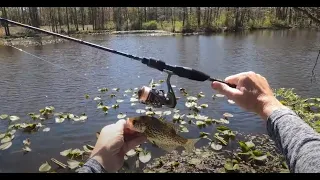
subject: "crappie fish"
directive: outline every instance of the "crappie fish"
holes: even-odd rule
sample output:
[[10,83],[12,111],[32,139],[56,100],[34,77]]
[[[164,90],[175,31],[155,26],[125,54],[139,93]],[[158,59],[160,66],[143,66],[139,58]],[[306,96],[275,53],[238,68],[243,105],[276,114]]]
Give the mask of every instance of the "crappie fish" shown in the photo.
[[139,132],[147,136],[147,139],[155,145],[164,150],[168,152],[170,152],[181,146],[184,147],[187,152],[191,152],[194,148],[195,143],[197,143],[200,138],[194,139],[187,139],[177,134],[179,128],[173,124],[168,122],[161,121],[160,119],[153,117],[145,115],[146,116],[131,117],[127,118],[128,129]]

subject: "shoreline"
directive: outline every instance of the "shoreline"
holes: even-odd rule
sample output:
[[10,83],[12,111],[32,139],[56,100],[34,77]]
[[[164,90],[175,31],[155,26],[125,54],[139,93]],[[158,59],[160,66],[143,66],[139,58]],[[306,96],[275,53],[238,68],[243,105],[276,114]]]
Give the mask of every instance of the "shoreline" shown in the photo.
[[[76,37],[84,35],[132,35],[136,34],[150,36],[177,36],[175,35],[181,36],[204,35],[211,35],[229,33],[233,33],[250,32],[262,30],[279,30],[296,29],[296,27],[262,27],[247,29],[240,29],[237,31],[223,27],[225,28],[209,29],[204,29],[193,31],[184,30],[186,32],[173,32],[162,30],[140,30],[118,31],[103,30],[89,31],[80,31],[73,33],[69,34],[70,37]],[[52,36],[53,35],[41,34],[28,35],[26,34],[20,34],[18,35],[12,35],[8,37],[4,36],[5,37],[0,37],[0,45],[7,45],[11,43],[14,45],[19,45],[26,46],[35,45],[35,46],[39,45],[54,44],[63,42],[67,40]],[[314,29],[312,28],[297,28],[300,29]]]

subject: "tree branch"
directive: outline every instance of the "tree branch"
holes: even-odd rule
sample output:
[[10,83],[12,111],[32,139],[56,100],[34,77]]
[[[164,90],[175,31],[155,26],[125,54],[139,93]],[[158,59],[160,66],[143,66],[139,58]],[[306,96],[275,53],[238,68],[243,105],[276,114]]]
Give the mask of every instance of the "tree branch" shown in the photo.
[[317,18],[311,14],[311,13],[304,9],[299,7],[292,7],[295,9],[299,11],[300,11],[306,15],[311,19],[317,23],[320,24],[320,19]]

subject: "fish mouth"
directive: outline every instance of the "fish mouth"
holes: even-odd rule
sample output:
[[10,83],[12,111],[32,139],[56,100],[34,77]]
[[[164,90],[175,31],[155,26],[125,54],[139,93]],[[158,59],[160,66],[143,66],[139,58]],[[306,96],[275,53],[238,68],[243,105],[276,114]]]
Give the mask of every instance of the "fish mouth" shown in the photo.
[[131,130],[137,132],[141,132],[136,128],[134,127],[133,122],[134,118],[127,118],[127,128]]

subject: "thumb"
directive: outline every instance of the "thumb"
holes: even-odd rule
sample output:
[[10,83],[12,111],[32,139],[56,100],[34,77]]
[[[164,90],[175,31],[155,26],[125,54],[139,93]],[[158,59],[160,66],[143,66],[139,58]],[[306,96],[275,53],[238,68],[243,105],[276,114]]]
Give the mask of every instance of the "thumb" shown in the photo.
[[226,96],[230,99],[232,100],[236,97],[234,96],[238,96],[242,94],[243,93],[239,90],[231,87],[226,84],[219,82],[213,82],[211,85],[213,89],[217,90],[220,93]]
[[130,150],[134,148],[138,145],[142,144],[143,143],[147,140],[145,136],[139,136],[135,138],[126,142],[125,143],[123,147],[123,151],[126,153]]

